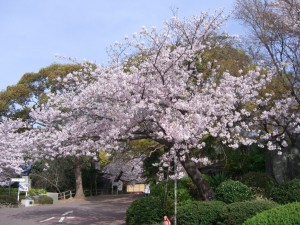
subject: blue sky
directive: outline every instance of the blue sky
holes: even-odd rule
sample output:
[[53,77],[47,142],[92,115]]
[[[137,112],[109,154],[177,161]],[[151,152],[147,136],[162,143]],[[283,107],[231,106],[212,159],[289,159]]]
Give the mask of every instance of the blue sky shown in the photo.
[[[178,8],[179,17],[190,17],[203,11],[211,11],[223,9],[228,13],[232,10],[234,0],[84,0],[0,0],[0,90],[4,90],[9,85],[16,84],[23,74],[29,72],[37,72],[42,68],[50,65],[53,63],[69,63],[54,56],[57,53],[64,56],[77,58],[79,61],[88,60],[101,64],[105,63],[107,59],[106,48],[116,41],[122,41],[124,36],[140,30],[141,26],[145,26],[149,27],[154,26],[160,27],[164,20],[169,19],[172,15],[171,9]],[[240,28],[236,22],[230,21],[225,29],[230,33],[239,34]]]

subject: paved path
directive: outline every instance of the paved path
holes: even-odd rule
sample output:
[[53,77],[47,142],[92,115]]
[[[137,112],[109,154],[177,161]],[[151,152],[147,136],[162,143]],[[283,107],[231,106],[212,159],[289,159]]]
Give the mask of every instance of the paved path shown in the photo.
[[0,225],[50,225],[57,224],[84,225],[126,225],[125,220],[126,210],[133,200],[141,196],[139,195],[104,195],[100,196],[87,198],[84,200],[71,200],[53,205],[15,208],[0,208]]

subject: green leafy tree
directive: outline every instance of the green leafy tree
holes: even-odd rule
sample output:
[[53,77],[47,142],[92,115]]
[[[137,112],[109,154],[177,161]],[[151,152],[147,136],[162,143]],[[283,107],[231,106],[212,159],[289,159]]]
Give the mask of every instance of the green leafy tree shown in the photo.
[[26,120],[30,120],[29,115],[30,109],[39,107],[43,103],[47,100],[46,93],[53,92],[61,90],[63,88],[58,80],[64,78],[70,73],[80,70],[81,66],[76,64],[53,64],[49,66],[42,69],[36,73],[28,73],[24,74],[16,85],[8,86],[5,90],[0,92],[0,118],[2,116],[9,117],[14,119],[19,118]]

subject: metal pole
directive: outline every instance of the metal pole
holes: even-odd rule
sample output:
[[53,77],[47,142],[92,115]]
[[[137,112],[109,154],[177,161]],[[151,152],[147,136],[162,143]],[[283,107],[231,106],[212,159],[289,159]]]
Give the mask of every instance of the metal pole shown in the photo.
[[177,225],[177,162],[176,153],[174,156],[174,225]]
[[9,196],[11,193],[11,180],[10,178],[9,191]]

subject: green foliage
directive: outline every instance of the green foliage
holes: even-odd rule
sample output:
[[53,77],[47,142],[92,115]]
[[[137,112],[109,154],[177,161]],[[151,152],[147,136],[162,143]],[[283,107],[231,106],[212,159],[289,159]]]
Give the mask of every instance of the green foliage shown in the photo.
[[[159,198],[163,204],[164,208],[169,215],[172,215],[174,212],[174,180],[169,180],[168,183],[166,198],[165,199],[165,194],[167,182],[168,181],[164,180],[157,184],[153,185],[151,185],[151,196],[154,196]],[[177,181],[177,202],[178,206],[184,205],[196,199],[198,199],[199,194],[197,188],[189,177],[185,177]]]
[[271,193],[270,192],[274,186],[275,185],[273,180],[270,176],[265,173],[259,172],[250,172],[242,176],[241,181],[241,182],[245,184],[249,187],[251,187],[254,192],[258,195],[267,196]]
[[227,203],[239,202],[246,201],[254,199],[254,196],[251,189],[247,186],[244,184],[238,181],[229,180],[220,184],[220,186],[216,188],[216,199],[224,202]]
[[262,149],[254,145],[250,147],[241,147],[236,151],[235,151],[231,149],[225,149],[226,159],[225,169],[224,171],[228,174],[229,174],[233,177],[238,177],[246,173],[251,172],[264,172],[265,170],[265,155],[266,149]]
[[15,195],[10,195],[0,194],[0,205],[11,205],[16,206],[18,205],[17,196],[18,195],[13,194]]
[[212,162],[217,162],[221,167],[223,163],[223,168],[220,175],[229,177],[238,178],[242,175],[249,172],[265,172],[265,156],[267,149],[260,149],[257,145],[247,146],[240,146],[236,151],[223,144],[221,139],[209,136],[206,136],[203,140],[206,144],[205,148],[201,152],[193,151],[199,155],[199,154],[204,157],[208,157]]
[[[179,205],[182,205],[189,201],[193,200],[196,191],[196,187],[195,186],[189,177],[185,177],[177,181],[177,200]],[[167,181],[165,180],[157,184],[151,186],[151,194],[152,196],[156,196],[158,197],[163,201],[165,193]],[[167,199],[171,199],[173,202],[174,198],[174,180],[169,180],[168,185]]]
[[221,219],[222,223],[219,224],[230,225],[239,225],[243,224],[243,222],[252,217],[258,213],[278,206],[278,204],[274,202],[265,200],[255,200],[257,201],[236,202],[228,205],[223,208],[221,215]]
[[213,189],[217,188],[220,184],[228,179],[228,176],[223,172],[218,173],[213,175],[205,175],[204,178],[209,184]]
[[51,192],[60,192],[63,190],[70,190],[75,189],[74,179],[69,179],[75,177],[74,172],[74,162],[72,158],[58,158],[55,160],[47,160],[39,161],[34,164],[30,174],[32,181],[32,186],[36,189],[45,189]]
[[8,193],[14,194],[18,192],[18,188],[7,188],[9,187],[6,188],[2,187],[1,189],[0,187],[0,192],[1,196],[3,194],[10,194]]
[[104,151],[106,150],[102,151],[98,154],[98,156],[100,161],[99,163],[101,168],[102,168],[111,162],[111,161],[108,155],[108,151]]
[[160,157],[163,153],[162,149],[161,151],[155,151],[152,153],[144,160],[143,165],[144,172],[143,176],[148,179],[146,181],[155,183],[158,181],[157,174],[159,172],[159,168],[157,166],[153,166],[154,163],[159,163],[160,161]]
[[62,78],[73,72],[81,69],[81,65],[63,64],[53,64],[49,66],[44,68],[43,68],[37,73],[28,73],[24,74],[20,80],[16,85],[8,86],[6,90],[0,92],[0,115],[15,118],[29,119],[29,109],[33,107],[37,107],[41,104],[46,102],[47,100],[45,93],[49,91],[54,92],[63,88],[57,78]]
[[300,209],[300,203],[298,202],[294,202],[296,203],[291,203],[271,209],[264,211],[249,219],[245,221],[244,225],[256,225],[260,224],[267,225],[293,225],[300,224],[300,219],[299,215]]
[[229,71],[232,74],[239,76],[239,75],[238,71],[245,68],[250,66],[250,58],[241,50],[235,48],[231,46],[227,45],[226,47],[221,47],[223,48],[218,47],[212,48],[212,49],[205,52],[202,56],[202,61],[197,63],[197,69],[198,71],[203,73],[205,79],[206,78],[211,77],[211,73],[209,69],[207,67],[208,62],[211,62],[212,66],[210,67],[215,68],[217,68],[218,73],[217,74],[215,78],[215,79],[219,80],[222,76],[222,75],[225,71]]
[[43,194],[47,194],[47,191],[44,189],[31,189],[33,188],[29,189],[28,193],[31,197],[32,196]]
[[34,198],[34,203],[37,204],[53,204],[53,199],[51,197],[47,196],[42,196],[38,198]]
[[225,203],[218,201],[194,201],[182,206],[178,207],[177,220],[178,224],[183,225],[207,225],[216,224],[220,219],[220,214],[222,210],[225,205]]
[[295,179],[281,184],[277,187],[273,188],[270,194],[271,199],[277,202],[283,204],[298,201],[300,201],[300,179]]
[[158,223],[162,221],[165,214],[165,212],[162,207],[161,201],[158,197],[154,197],[150,196],[146,197],[135,200],[129,207],[127,210],[126,217],[126,224],[129,225],[135,225],[139,224],[143,225],[150,224]]

